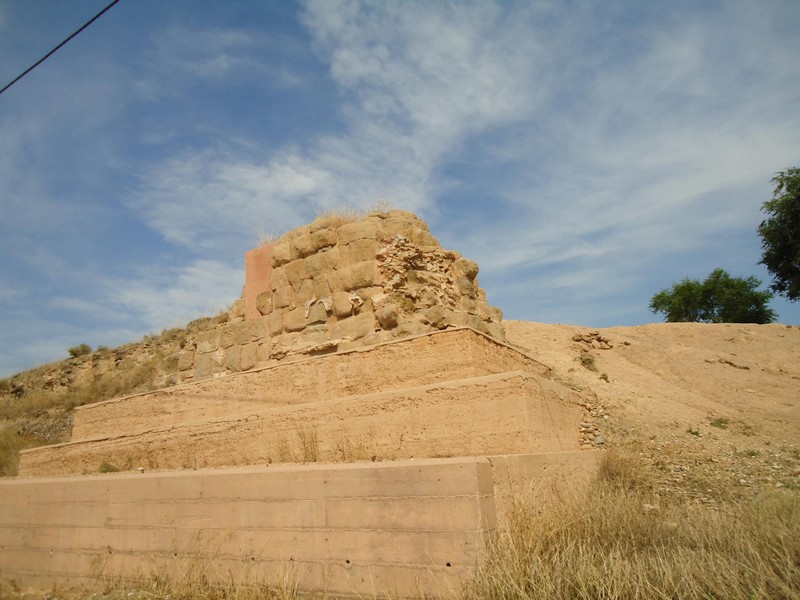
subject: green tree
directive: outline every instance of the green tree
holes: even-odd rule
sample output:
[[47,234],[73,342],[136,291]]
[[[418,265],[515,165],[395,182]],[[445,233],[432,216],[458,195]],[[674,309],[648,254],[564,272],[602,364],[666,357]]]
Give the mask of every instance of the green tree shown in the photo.
[[669,288],[661,290],[652,297],[649,308],[654,313],[664,313],[666,322],[700,322],[717,323],[728,322],[751,323],[769,323],[775,320],[777,315],[767,305],[773,294],[769,291],[759,291],[760,281],[752,276],[745,278],[732,277],[724,269],[715,269],[703,282],[687,278]]
[[765,265],[773,277],[772,290],[793,301],[800,299],[800,168],[791,168],[778,173],[771,181],[776,185],[773,194],[773,198],[762,205],[762,210],[769,216],[757,227],[762,240],[763,253],[760,263]]

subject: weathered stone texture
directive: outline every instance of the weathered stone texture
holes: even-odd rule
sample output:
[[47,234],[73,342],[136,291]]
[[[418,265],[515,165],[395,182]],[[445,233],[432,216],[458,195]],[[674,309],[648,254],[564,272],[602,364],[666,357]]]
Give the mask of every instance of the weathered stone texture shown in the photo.
[[[249,298],[247,320],[243,320],[239,304],[223,319],[215,319],[211,329],[197,334],[179,357],[177,370],[181,379],[209,377],[225,370],[237,370],[270,363],[298,353],[332,351],[459,326],[468,326],[503,340],[502,311],[487,304],[485,292],[478,285],[478,264],[454,251],[443,249],[423,221],[407,211],[372,212],[361,220],[348,222],[345,217],[333,214],[321,217],[310,224],[288,232],[262,252],[261,262],[270,258],[269,288]],[[254,343],[255,350],[248,350],[247,360],[242,359],[241,349]]]
[[374,260],[364,260],[340,269],[340,273],[342,280],[342,285],[345,291],[350,291],[372,286],[375,286],[380,283],[380,275],[377,262]]
[[207,331],[200,334],[197,339],[197,353],[206,353],[211,352],[217,349],[219,345],[219,332],[215,330]]
[[338,321],[333,325],[332,334],[333,338],[348,338],[356,339],[361,338],[370,333],[375,331],[375,318],[373,313],[369,311]]
[[271,290],[262,293],[257,296],[256,301],[256,308],[260,315],[267,315],[271,313],[273,309],[273,293]]

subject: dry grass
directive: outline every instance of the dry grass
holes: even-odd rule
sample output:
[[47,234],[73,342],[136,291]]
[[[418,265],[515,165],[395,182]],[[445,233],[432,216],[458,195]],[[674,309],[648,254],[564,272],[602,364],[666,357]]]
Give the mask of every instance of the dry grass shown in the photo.
[[0,477],[13,476],[18,472],[19,456],[19,451],[25,448],[24,440],[17,433],[14,427],[5,427],[0,430]]
[[594,355],[589,352],[585,350],[581,352],[580,358],[580,362],[582,366],[591,371],[598,371],[596,363],[596,359]]
[[302,452],[302,461],[307,463],[319,461],[319,443],[316,429],[313,427],[300,427],[298,424],[297,429],[297,433],[300,441]]
[[18,472],[19,450],[65,441],[65,439],[50,439],[34,435],[19,435],[17,431],[23,423],[30,423],[32,419],[40,423],[47,421],[54,424],[75,407],[124,395],[137,391],[145,391],[153,389],[153,380],[158,371],[158,366],[163,358],[159,356],[154,356],[151,360],[133,367],[112,371],[85,384],[60,391],[34,389],[18,397],[10,394],[0,395],[0,477],[16,476]]
[[203,570],[199,567],[177,577],[160,574],[153,575],[146,581],[132,581],[108,580],[100,591],[77,587],[69,587],[55,586],[48,594],[18,589],[6,582],[0,582],[0,598],[7,598],[17,600],[41,600],[41,597],[64,600],[294,600],[300,597],[291,579],[287,577],[285,582],[277,586],[257,585],[238,585],[230,582],[224,583],[209,581]]
[[340,434],[335,446],[333,460],[336,462],[348,463],[374,459],[381,453],[368,439],[366,435],[355,436]]
[[278,241],[280,235],[275,231],[266,232],[266,231],[260,228],[257,235],[258,245],[261,246],[270,245]]
[[325,210],[316,212],[316,219],[325,218],[337,219],[341,224],[359,221],[365,219],[371,212],[388,212],[394,209],[392,203],[387,199],[380,199],[374,203],[363,208],[359,208],[348,206]]
[[487,563],[479,573],[469,597],[485,600],[537,599],[696,598],[800,598],[800,496],[791,492],[765,493],[758,500],[727,505],[721,510],[677,500],[667,501],[651,493],[648,476],[636,459],[610,453],[597,481],[593,483],[586,497],[566,499],[542,515],[528,499],[518,498],[511,511],[508,524],[499,531],[491,546]]

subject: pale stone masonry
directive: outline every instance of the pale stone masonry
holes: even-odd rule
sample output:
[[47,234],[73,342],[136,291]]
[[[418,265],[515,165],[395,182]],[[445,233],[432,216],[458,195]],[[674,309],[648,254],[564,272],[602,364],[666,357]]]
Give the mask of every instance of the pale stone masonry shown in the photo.
[[442,249],[424,222],[410,212],[396,211],[371,213],[361,221],[347,222],[336,216],[321,217],[309,225],[288,232],[273,244],[247,252],[245,296],[231,310],[227,322],[200,334],[186,346],[177,359],[176,381],[191,381],[272,364],[291,356],[306,356],[345,350],[458,326],[468,326],[500,340],[504,339],[501,310],[489,305],[477,279],[479,265],[454,251]]

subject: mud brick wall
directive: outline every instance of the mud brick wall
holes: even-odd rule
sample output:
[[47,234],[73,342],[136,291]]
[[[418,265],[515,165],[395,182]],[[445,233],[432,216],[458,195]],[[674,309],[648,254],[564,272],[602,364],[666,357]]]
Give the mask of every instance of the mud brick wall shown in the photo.
[[458,326],[468,326],[503,341],[502,311],[489,305],[477,279],[479,265],[454,251],[443,249],[422,220],[406,211],[373,212],[360,221],[349,221],[337,216],[327,216],[287,233],[270,246],[247,253],[247,273],[244,297],[233,306],[228,321],[195,336],[179,355],[174,367],[176,381],[191,381],[272,364],[288,358],[329,353]]

